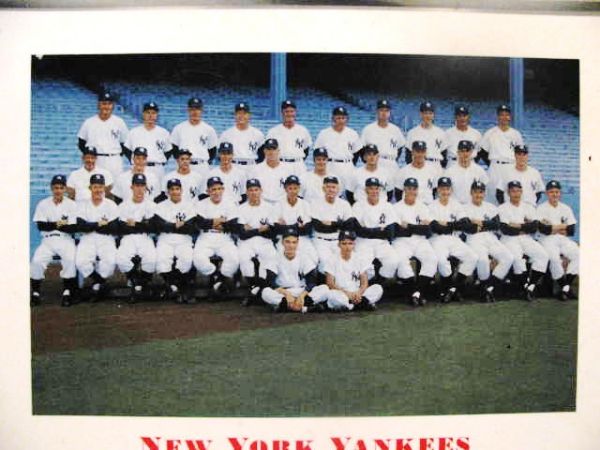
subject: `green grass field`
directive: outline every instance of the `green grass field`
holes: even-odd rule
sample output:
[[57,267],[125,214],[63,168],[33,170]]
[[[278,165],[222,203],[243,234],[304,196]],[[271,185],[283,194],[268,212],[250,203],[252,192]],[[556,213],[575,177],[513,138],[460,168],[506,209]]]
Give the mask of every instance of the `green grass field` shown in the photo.
[[339,320],[313,321],[281,327],[208,335],[198,338],[174,341],[158,341],[127,347],[52,353],[33,357],[33,414],[165,416],[264,416],[415,415],[566,411],[574,411],[577,332],[577,302],[564,303],[548,299],[530,304],[517,300],[492,304],[467,303],[409,309],[402,305],[384,304],[377,312],[346,314]]

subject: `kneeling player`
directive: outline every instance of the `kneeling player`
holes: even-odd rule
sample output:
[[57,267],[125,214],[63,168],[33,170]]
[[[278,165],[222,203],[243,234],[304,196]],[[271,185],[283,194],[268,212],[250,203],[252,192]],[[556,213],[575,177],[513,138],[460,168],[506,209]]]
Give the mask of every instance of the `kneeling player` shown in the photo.
[[31,262],[31,287],[30,300],[32,306],[41,303],[41,295],[40,290],[45,271],[49,263],[56,254],[60,257],[62,268],[59,276],[63,279],[64,287],[62,297],[62,306],[70,306],[77,287],[75,260],[76,249],[75,242],[69,233],[75,231],[76,215],[76,203],[65,196],[66,184],[66,177],[62,175],[57,175],[52,178],[51,183],[52,196],[41,201],[36,207],[33,218],[42,236],[41,245],[36,249]]
[[371,265],[371,261],[366,256],[354,252],[356,233],[349,231],[341,231],[339,235],[339,244],[340,251],[326,262],[325,267],[327,285],[330,290],[327,303],[329,308],[335,310],[348,310],[359,309],[372,310],[377,309],[375,305],[381,298],[383,294],[383,288],[380,284],[369,285],[367,273]]
[[305,312],[320,311],[324,309],[322,303],[326,301],[329,290],[326,285],[316,286],[317,274],[316,263],[304,253],[298,252],[299,234],[296,228],[286,228],[283,233],[282,238],[283,252],[276,255],[275,273],[269,273],[268,280],[269,286],[262,291],[262,299],[278,312],[285,311]]
[[[550,270],[553,280],[557,280],[561,288],[559,299],[564,300],[575,297],[571,289],[571,284],[579,271],[579,246],[568,237],[574,236],[576,220],[571,208],[560,201],[561,193],[561,186],[558,181],[552,180],[546,186],[547,201],[537,207],[538,218],[541,222],[539,228],[542,235],[539,241],[548,253],[550,258]],[[567,258],[569,262],[565,273],[562,262],[561,255]]]

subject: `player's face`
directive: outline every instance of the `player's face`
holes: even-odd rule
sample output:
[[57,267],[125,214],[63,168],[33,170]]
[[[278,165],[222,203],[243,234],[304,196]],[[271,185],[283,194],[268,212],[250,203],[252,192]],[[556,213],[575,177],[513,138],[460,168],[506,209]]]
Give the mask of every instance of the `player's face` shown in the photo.
[[186,171],[189,170],[191,161],[191,156],[187,154],[182,154],[184,155],[180,155],[177,159],[178,168]]
[[468,126],[470,117],[468,114],[459,114],[455,116],[455,122],[458,128],[463,128],[467,126]]
[[221,153],[219,159],[220,157],[220,163],[223,165],[228,165],[232,163],[233,158],[233,154],[231,153]]
[[274,162],[279,161],[279,149],[275,149],[267,148],[264,151],[265,156],[265,160],[268,162]]
[[288,257],[289,256],[294,257],[296,254],[299,240],[297,237],[293,236],[288,236],[283,239],[283,243],[284,251]]
[[54,184],[51,186],[51,190],[54,198],[57,200],[62,200],[63,197],[66,190],[66,186],[62,184],[58,183],[59,184]]
[[510,200],[514,203],[518,203],[520,200],[522,196],[522,189],[517,187],[512,187],[514,188],[509,189],[509,196]]
[[142,168],[146,166],[147,157],[142,155],[134,155],[132,158],[133,165],[137,168]]
[[426,125],[430,125],[433,123],[434,117],[434,112],[432,111],[421,111],[420,114],[422,122]]
[[104,197],[105,189],[105,185],[103,184],[91,184],[90,187],[91,194],[92,200],[100,200]]
[[470,150],[466,150],[462,149],[464,150],[458,150],[457,152],[457,156],[458,160],[461,165],[466,166],[470,160],[471,158],[472,153]]
[[413,160],[415,163],[420,164],[424,163],[426,155],[426,151],[417,150],[419,151],[412,150],[412,156]]
[[250,121],[250,113],[249,113],[245,111],[241,110],[236,112],[235,113],[235,121],[236,125],[242,126],[244,127],[248,125]]
[[298,194],[299,194],[300,186],[296,184],[290,184],[285,187],[286,194],[289,199],[293,199],[297,198]]
[[437,188],[437,192],[440,199],[445,200],[446,200],[450,197],[451,191],[451,187],[446,186],[442,186]]
[[409,204],[413,204],[415,201],[417,197],[418,193],[418,188],[410,187],[405,187],[404,190],[403,195],[406,203]]
[[472,203],[478,206],[481,205],[485,196],[485,191],[479,189],[475,189],[471,191],[471,195]]
[[557,188],[553,188],[546,191],[546,194],[550,203],[555,206],[560,200],[561,196],[561,190]]
[[373,166],[377,165],[379,157],[379,153],[369,152],[365,153],[364,157],[365,159],[365,163],[368,165]]
[[246,192],[248,199],[250,202],[255,203],[259,201],[261,197],[262,188],[254,186],[247,189]]
[[287,125],[291,125],[295,124],[296,120],[296,109],[291,107],[286,108],[282,110],[283,123]]
[[391,114],[391,110],[387,108],[381,108],[377,110],[377,121],[385,123],[389,122]]
[[182,200],[181,199],[182,195],[181,187],[179,186],[171,186],[168,190],[168,194],[171,201],[177,203]]
[[528,153],[520,152],[515,152],[515,158],[516,164],[519,168],[523,168],[527,166],[528,162]]
[[104,119],[109,118],[112,113],[114,106],[113,102],[109,101],[102,101],[98,102],[98,109],[100,117]]
[[194,123],[198,123],[201,119],[203,110],[200,108],[188,108],[188,118],[190,122]]
[[314,161],[315,167],[319,170],[323,170],[326,168],[327,160],[328,158],[323,156],[319,156],[315,158],[314,157]]
[[221,184],[215,184],[209,188],[208,193],[212,201],[216,203],[220,202],[222,198],[224,190],[224,186]]
[[83,164],[86,170],[90,171],[94,169],[95,168],[96,156],[88,154],[84,155],[83,156]]
[[339,241],[338,246],[340,247],[342,255],[349,255],[353,250],[355,245],[355,241],[351,239],[346,239]]
[[337,197],[339,192],[339,184],[333,183],[326,183],[323,185],[323,189],[326,197],[330,200],[331,200]]
[[332,120],[333,124],[333,128],[338,131],[341,131],[346,125],[348,121],[348,116],[344,115],[335,115]]
[[133,184],[131,187],[133,198],[134,200],[139,202],[139,201],[143,200],[144,197],[146,192],[146,185],[144,184]]
[[511,119],[511,114],[506,111],[502,111],[498,114],[497,118],[498,124],[501,127],[506,127],[510,125]]
[[367,197],[367,199],[371,202],[376,202],[379,198],[380,188],[377,186],[367,186],[365,189]]
[[142,117],[144,124],[144,125],[148,125],[153,126],[156,124],[158,116],[158,112],[156,110],[150,109],[142,112]]

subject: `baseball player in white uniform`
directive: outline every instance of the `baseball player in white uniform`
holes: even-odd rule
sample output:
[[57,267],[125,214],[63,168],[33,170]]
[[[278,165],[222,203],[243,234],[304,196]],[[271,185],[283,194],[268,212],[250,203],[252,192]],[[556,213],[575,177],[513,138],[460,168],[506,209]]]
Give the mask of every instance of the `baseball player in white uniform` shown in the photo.
[[284,183],[287,177],[292,174],[290,166],[282,163],[279,157],[279,145],[277,140],[270,138],[265,141],[264,146],[264,150],[265,160],[248,170],[248,177],[258,179],[262,187],[262,200],[274,205],[285,197]]
[[124,120],[113,114],[114,102],[114,98],[112,94],[108,92],[102,92],[98,98],[98,114],[86,119],[83,123],[78,133],[78,146],[82,153],[85,147],[96,147],[98,159],[97,163],[99,167],[107,169],[115,179],[122,171],[122,160],[121,156],[124,150],[123,148],[128,136],[128,130]]
[[113,183],[113,178],[111,174],[108,170],[98,167],[96,163],[97,159],[95,148],[86,148],[82,149],[82,167],[72,172],[68,175],[66,191],[69,197],[77,202],[90,200],[91,196],[89,185],[90,177],[95,174],[99,174],[103,176],[105,180],[105,194],[110,193]]
[[117,251],[114,234],[118,233],[118,207],[112,200],[105,198],[105,178],[99,174],[95,174],[90,177],[91,199],[78,203],[77,216],[77,228],[82,234],[76,253],[76,267],[84,278],[91,277],[92,281],[90,301],[95,302],[107,294],[106,279],[114,273]]
[[[430,291],[437,268],[437,257],[428,239],[431,235],[431,214],[428,207],[418,199],[419,182],[416,178],[410,177],[404,180],[403,186],[404,194],[403,198],[394,205],[396,224],[394,232],[395,237],[392,246],[399,259],[397,275],[407,287],[411,295],[411,303],[415,306],[424,306],[427,301],[425,297]],[[414,256],[420,263],[420,269],[416,279],[410,260]]]
[[402,192],[405,180],[409,178],[415,178],[418,182],[419,189],[418,190],[419,200],[426,204],[432,203],[434,199],[434,194],[437,184],[437,180],[442,174],[441,166],[437,163],[426,161],[427,144],[423,141],[414,141],[411,145],[411,155],[412,159],[411,163],[403,167],[398,171],[395,184],[396,190],[396,199],[400,200],[403,194]]
[[511,110],[508,105],[502,104],[497,107],[497,126],[490,129],[485,132],[480,142],[480,149],[476,159],[482,160],[489,166],[488,175],[490,180],[487,191],[488,201],[494,202],[498,185],[504,177],[504,173],[507,167],[514,165],[515,159],[513,148],[517,145],[523,145],[523,139],[521,133],[510,126],[511,118]]
[[195,298],[189,291],[190,280],[189,273],[192,267],[193,255],[193,249],[192,234],[195,230],[196,211],[193,203],[185,198],[183,191],[183,184],[179,178],[167,179],[167,186],[168,199],[159,203],[156,208],[155,215],[152,220],[152,224],[156,232],[159,233],[156,250],[157,254],[156,270],[163,278],[166,285],[164,295],[165,299],[173,300],[178,303],[195,303]]
[[353,162],[358,162],[359,152],[362,147],[362,143],[357,132],[351,128],[347,126],[348,120],[348,112],[345,107],[340,106],[333,109],[332,114],[332,126],[324,129],[320,131],[315,142],[315,147],[323,147],[327,149],[329,160],[329,166],[337,175],[345,186],[349,185],[354,168]]
[[[499,291],[513,263],[514,259],[511,252],[501,243],[495,233],[499,228],[500,222],[497,207],[489,202],[484,201],[486,185],[480,181],[473,181],[471,188],[471,202],[464,205],[464,210],[469,222],[463,230],[467,235],[466,242],[478,257],[476,269],[481,285],[481,300],[485,302],[494,302]],[[498,262],[490,275],[490,256]]]
[[[513,270],[518,286],[523,288],[526,300],[530,301],[534,299],[537,285],[547,270],[549,259],[548,253],[539,242],[535,241],[532,235],[538,231],[539,220],[535,208],[530,204],[522,201],[522,187],[520,181],[509,181],[508,187],[509,200],[498,207],[498,211],[501,224],[500,229],[502,233],[501,242],[510,250],[514,257]],[[529,256],[532,267],[531,275],[528,279],[524,255]]]
[[231,143],[227,142],[221,142],[218,149],[219,165],[209,171],[209,178],[218,177],[223,181],[224,192],[224,196],[230,199],[237,204],[242,203],[246,198],[245,192],[246,180],[246,173],[238,166],[233,164],[233,147]]
[[[452,183],[448,177],[441,177],[438,181],[438,199],[429,206],[432,219],[431,226],[433,234],[430,241],[438,259],[438,271],[441,277],[442,289],[440,293],[440,300],[445,303],[462,298],[461,291],[465,284],[467,278],[474,272],[478,258],[474,251],[460,239],[459,234],[463,229],[468,220],[462,205],[451,197]],[[450,255],[460,260],[455,282],[452,278],[452,269],[449,259]]]
[[139,147],[146,148],[148,153],[146,165],[148,167],[146,175],[150,174],[161,183],[165,173],[165,165],[167,161],[167,155],[170,155],[171,151],[170,135],[166,129],[157,125],[159,108],[155,102],[151,101],[143,104],[142,121],[142,125],[132,128],[129,133],[125,146],[130,158],[134,149]]
[[545,190],[541,174],[536,168],[532,167],[528,164],[528,159],[529,151],[527,145],[515,145],[514,149],[515,161],[515,165],[508,165],[504,170],[502,177],[497,186],[497,198],[499,202],[504,202],[508,182],[516,180],[520,182],[523,188],[522,201],[529,203],[535,207]]
[[192,154],[190,150],[186,149],[178,149],[176,157],[177,165],[177,169],[168,173],[163,180],[163,191],[165,194],[168,190],[167,185],[168,180],[176,179],[180,180],[183,200],[191,202],[199,199],[205,196],[206,176],[204,171],[193,171],[191,168],[191,162]]
[[118,203],[131,198],[132,194],[131,184],[133,175],[138,174],[143,174],[145,179],[144,186],[147,198],[152,201],[159,197],[162,191],[162,186],[160,182],[156,177],[154,172],[149,170],[147,166],[147,158],[148,152],[145,147],[136,147],[132,153],[132,165],[130,169],[120,174],[111,190],[111,193],[116,203]]
[[[434,124],[435,110],[433,103],[426,101],[420,104],[420,111],[421,123],[408,131],[406,139],[408,148],[412,149],[412,146],[415,141],[422,141],[426,143],[427,153],[427,161],[431,162],[442,167],[443,160],[445,165],[447,144],[445,132],[440,128]],[[410,162],[411,155],[407,152],[407,163]],[[420,183],[421,190],[423,187]]]
[[338,241],[339,231],[350,228],[349,222],[352,218],[352,209],[349,203],[345,200],[339,197],[339,181],[337,177],[333,176],[326,176],[323,181],[322,188],[324,192],[324,197],[311,203],[311,210],[313,218],[313,226],[314,232],[313,243],[318,255],[319,262],[318,271],[324,274],[324,262],[339,252]]
[[380,284],[374,284],[370,286],[367,273],[372,263],[368,256],[354,251],[356,235],[353,231],[341,231],[338,238],[339,252],[325,262],[326,282],[329,290],[327,304],[330,309],[340,311],[357,309],[372,310],[376,309],[376,304],[381,298],[384,290]]
[[76,232],[76,213],[77,207],[75,202],[65,196],[66,184],[66,177],[62,175],[54,175],[50,182],[52,195],[39,202],[36,206],[33,218],[42,237],[42,241],[35,251],[30,265],[30,282],[31,286],[30,301],[32,306],[40,304],[42,299],[41,294],[41,283],[44,277],[44,273],[49,263],[56,254],[60,257],[62,267],[60,275],[63,281],[62,306],[66,307],[71,305],[77,289],[77,284],[75,260],[76,250],[75,242],[70,233]]
[[[538,206],[537,213],[540,222],[539,229],[541,234],[539,241],[549,255],[550,272],[553,280],[557,281],[561,288],[559,298],[564,301],[576,297],[571,288],[571,284],[579,272],[579,245],[569,238],[575,234],[576,219],[571,208],[560,200],[561,196],[561,184],[555,180],[551,180],[546,186],[547,201]],[[563,267],[561,255],[568,259],[568,265],[565,272]]]
[[473,153],[474,145],[473,141],[463,140],[457,144],[457,153],[458,161],[445,170],[444,175],[452,180],[452,197],[457,200],[462,204],[467,204],[471,202],[471,185],[476,181],[485,184],[488,182],[488,176],[484,169],[473,161]]
[[[131,195],[124,201],[118,205],[118,234],[122,236],[116,255],[116,263],[121,273],[125,274],[131,285],[131,291],[129,302],[133,303],[142,298],[155,270],[157,254],[154,242],[149,234],[153,231],[150,222],[155,214],[156,204],[146,196],[146,188],[147,182],[145,174],[138,173],[131,175],[130,184]],[[135,259],[139,259],[139,264],[136,264]]]
[[352,183],[349,187],[346,193],[346,197],[351,204],[355,202],[364,201],[366,198],[365,181],[370,178],[376,178],[380,181],[381,189],[380,193],[389,201],[392,200],[394,193],[395,172],[380,164],[380,155],[377,146],[373,144],[367,144],[362,150],[362,157],[365,163],[363,166],[355,169],[352,179]]
[[267,134],[267,138],[277,139],[280,149],[280,159],[285,165],[289,165],[292,173],[299,176],[306,172],[306,166],[303,161],[308,155],[309,150],[312,145],[312,139],[307,129],[296,122],[297,106],[292,100],[284,100],[281,105],[282,123],[270,129]]
[[250,125],[251,112],[249,103],[241,102],[236,104],[234,108],[235,118],[235,125],[222,133],[219,140],[221,142],[230,142],[233,146],[233,162],[247,171],[252,166],[259,162],[259,151],[265,140],[264,135],[260,130]]
[[193,172],[198,172],[205,178],[209,169],[209,162],[213,158],[216,151],[218,140],[216,132],[214,128],[202,119],[203,109],[203,101],[197,97],[191,97],[188,101],[188,119],[176,125],[171,132],[170,140],[172,145],[172,152],[176,157],[180,149],[188,149],[191,153],[191,164]]
[[314,170],[305,172],[301,177],[301,196],[307,201],[312,203],[313,201],[322,200],[324,195],[323,186],[324,179],[327,177],[337,177],[339,184],[339,190],[338,194],[341,196],[344,192],[344,188],[335,173],[333,173],[328,163],[328,151],[324,148],[320,147],[313,150]]
[[361,140],[364,145],[372,144],[378,148],[380,153],[380,165],[389,171],[394,172],[398,169],[398,160],[402,150],[406,144],[406,140],[400,128],[390,122],[391,112],[391,103],[386,99],[382,99],[377,101],[376,121],[371,123],[363,128],[361,135]]
[[307,255],[298,249],[299,237],[297,228],[285,228],[282,238],[283,251],[278,253],[276,258],[275,271],[269,278],[267,287],[262,291],[262,299],[277,312],[290,311],[305,313],[306,312],[319,312],[324,310],[323,303],[327,301],[329,289],[326,285],[317,285],[317,279],[316,262],[307,257]]
[[[231,198],[225,195],[224,182],[218,176],[208,177],[207,188],[209,197],[197,203],[196,208],[197,216],[197,226],[201,232],[195,243],[193,258],[194,265],[202,275],[211,277],[211,285],[214,292],[218,294],[230,293],[234,286],[234,276],[239,267],[239,261],[238,250],[231,234],[237,230],[238,207]],[[210,259],[215,256],[221,257],[222,263],[218,269]]]
[[455,108],[455,125],[445,130],[446,137],[448,166],[446,167],[450,167],[456,163],[457,157],[458,146],[461,141],[469,141],[473,143],[473,147],[475,150],[474,154],[479,153],[479,142],[481,141],[482,137],[481,133],[476,129],[470,126],[470,115],[469,108],[465,105],[457,105]]

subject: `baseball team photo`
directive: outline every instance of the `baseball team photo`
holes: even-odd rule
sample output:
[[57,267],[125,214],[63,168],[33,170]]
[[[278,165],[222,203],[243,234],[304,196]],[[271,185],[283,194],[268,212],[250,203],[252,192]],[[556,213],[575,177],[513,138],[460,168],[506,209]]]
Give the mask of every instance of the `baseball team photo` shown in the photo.
[[384,416],[566,412],[576,410],[580,192],[579,60],[418,55],[307,53],[176,53],[115,55],[40,55],[31,57],[31,90],[29,223],[32,411],[36,415],[231,417]]

